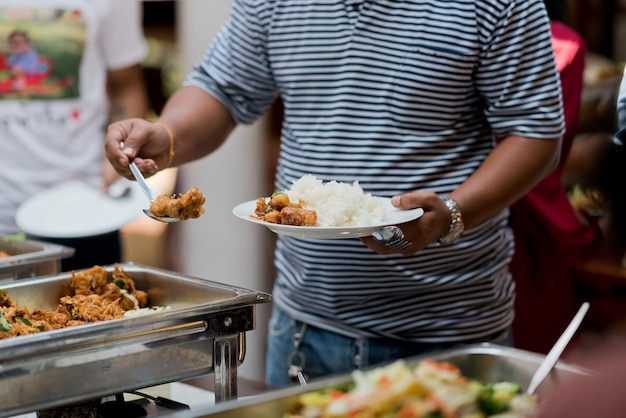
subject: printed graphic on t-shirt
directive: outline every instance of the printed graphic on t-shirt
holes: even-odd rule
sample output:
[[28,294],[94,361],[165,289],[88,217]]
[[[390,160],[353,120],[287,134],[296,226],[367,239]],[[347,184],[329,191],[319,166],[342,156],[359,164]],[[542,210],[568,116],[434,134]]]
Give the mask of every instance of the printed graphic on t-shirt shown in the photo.
[[85,21],[81,11],[51,8],[5,7],[0,9],[0,100],[14,99],[53,99],[74,98],[79,96],[79,69],[82,57],[86,34]]

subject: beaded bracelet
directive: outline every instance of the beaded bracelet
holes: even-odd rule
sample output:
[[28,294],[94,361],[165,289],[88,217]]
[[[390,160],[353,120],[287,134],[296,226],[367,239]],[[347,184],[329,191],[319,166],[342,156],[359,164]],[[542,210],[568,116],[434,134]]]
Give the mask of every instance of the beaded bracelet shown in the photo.
[[174,156],[175,155],[174,150],[174,137],[172,132],[169,128],[168,126],[161,122],[155,121],[154,124],[159,126],[163,128],[167,133],[169,137],[170,144],[169,157],[168,162],[165,168],[167,168],[166,169],[170,167]]

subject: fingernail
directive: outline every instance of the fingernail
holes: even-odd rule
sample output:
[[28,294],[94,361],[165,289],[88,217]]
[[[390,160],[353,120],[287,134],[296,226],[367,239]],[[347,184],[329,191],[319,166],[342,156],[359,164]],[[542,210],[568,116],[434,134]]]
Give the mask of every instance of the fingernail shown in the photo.
[[393,196],[391,200],[392,205],[397,206],[401,205],[400,204],[401,198],[400,196]]
[[122,151],[128,156],[132,156],[133,152],[133,148],[131,147],[124,147]]

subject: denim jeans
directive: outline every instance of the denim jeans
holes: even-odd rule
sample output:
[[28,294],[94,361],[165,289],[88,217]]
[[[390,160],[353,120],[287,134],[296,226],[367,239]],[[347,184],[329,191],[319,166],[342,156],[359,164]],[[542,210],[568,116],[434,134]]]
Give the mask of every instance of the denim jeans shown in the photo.
[[[294,320],[274,304],[269,326],[268,347],[266,362],[266,384],[273,386],[287,386],[298,382],[288,373],[290,366],[301,368],[305,378],[309,380],[336,374],[345,374],[354,370],[409,357],[431,353],[464,345],[457,343],[418,343],[368,338],[352,338]],[[512,346],[512,335],[510,328],[485,341],[506,346]]]

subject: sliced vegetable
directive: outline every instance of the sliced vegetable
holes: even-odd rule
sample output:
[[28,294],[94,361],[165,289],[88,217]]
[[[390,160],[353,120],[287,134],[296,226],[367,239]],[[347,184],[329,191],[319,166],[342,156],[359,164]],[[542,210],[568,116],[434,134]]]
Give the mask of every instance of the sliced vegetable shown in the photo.
[[4,311],[0,311],[0,332],[7,332],[11,331],[12,327],[5,315]]
[[16,316],[15,318],[16,322],[18,320],[24,324],[28,326],[32,327],[33,325],[31,321],[24,317]]
[[495,414],[507,411],[513,398],[521,392],[521,388],[519,384],[510,382],[497,382],[499,383],[485,384],[479,392],[478,395],[478,401],[480,406],[483,411],[489,414]]
[[79,319],[80,312],[79,309],[72,304],[70,303],[64,303],[63,305],[67,311],[70,317],[75,320]]

